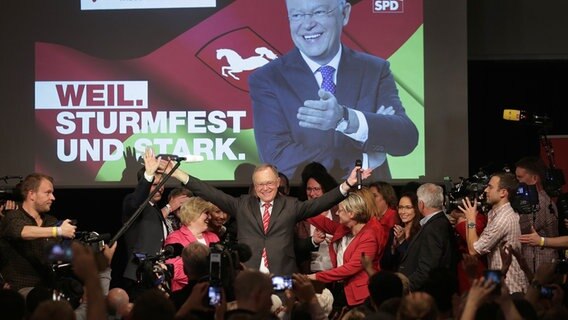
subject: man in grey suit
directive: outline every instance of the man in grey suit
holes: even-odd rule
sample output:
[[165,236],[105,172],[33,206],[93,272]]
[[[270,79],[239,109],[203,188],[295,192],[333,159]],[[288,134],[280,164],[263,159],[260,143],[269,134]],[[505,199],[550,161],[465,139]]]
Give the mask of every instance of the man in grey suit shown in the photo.
[[[252,177],[256,195],[245,194],[238,197],[231,196],[180,170],[174,172],[172,176],[185,184],[195,195],[203,198],[215,204],[223,211],[235,216],[237,221],[239,243],[248,245],[252,252],[252,258],[245,263],[248,267],[279,275],[290,275],[297,271],[294,249],[294,227],[297,222],[319,214],[329,209],[344,199],[351,187],[357,182],[356,173],[358,168],[354,168],[347,180],[338,187],[328,192],[319,198],[307,201],[302,201],[278,193],[279,179],[278,172],[273,165],[264,164],[256,167]],[[361,170],[362,179],[366,178],[371,175],[371,170]]]
[[431,183],[427,183],[420,186],[417,191],[418,203],[419,209],[423,216],[420,221],[421,229],[412,239],[405,254],[401,260],[399,271],[408,277],[410,282],[410,290],[416,291],[421,289],[428,277],[431,270],[442,267],[449,269],[450,272],[455,272],[456,268],[455,266],[457,250],[453,229],[443,210],[443,189],[439,186]]

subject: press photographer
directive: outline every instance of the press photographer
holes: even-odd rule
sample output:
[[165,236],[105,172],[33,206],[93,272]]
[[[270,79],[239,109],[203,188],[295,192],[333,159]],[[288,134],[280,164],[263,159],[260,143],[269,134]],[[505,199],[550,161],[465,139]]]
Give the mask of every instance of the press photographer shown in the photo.
[[172,293],[172,281],[174,277],[174,266],[165,262],[167,259],[178,258],[182,252],[184,247],[178,243],[165,245],[163,249],[155,255],[151,256],[144,253],[135,253],[135,262],[138,266],[136,273],[137,281],[142,289],[149,289],[156,288],[168,294]]
[[[518,182],[515,176],[510,173],[500,172],[492,175],[484,191],[487,203],[491,205],[491,209],[488,213],[488,222],[486,227],[479,236],[476,231],[476,219],[478,214],[477,205],[477,200],[472,202],[469,198],[465,198],[459,208],[464,214],[467,220],[466,238],[469,254],[474,256],[487,255],[489,269],[500,269],[502,265],[501,257],[499,251],[499,244],[505,242],[517,251],[520,247],[519,238],[521,234],[519,222],[519,215],[515,212],[511,206],[510,201],[517,192],[518,188]],[[505,282],[511,293],[518,292],[526,292],[528,281],[517,260],[513,259],[512,263],[506,273]]]
[[445,184],[445,205],[446,213],[450,214],[458,209],[464,199],[467,198],[472,202],[477,201],[479,210],[486,213],[490,209],[485,200],[485,195],[484,191],[490,179],[482,169],[478,173],[467,178],[460,177],[460,182],[454,184],[449,176],[444,178]]
[[[519,204],[525,204],[516,211],[521,213],[520,218],[521,234],[527,234],[532,233],[533,229],[543,237],[558,237],[558,212],[556,206],[544,189],[543,184],[546,170],[546,166],[541,159],[534,157],[525,157],[516,163],[515,174],[519,182],[527,185],[527,192],[524,193],[518,192],[517,196]],[[525,258],[533,274],[542,263],[551,261],[558,258],[558,252],[553,249],[532,247],[526,244],[522,244],[522,254]]]
[[20,185],[23,201],[21,208],[8,212],[0,224],[0,270],[6,281],[16,290],[43,285],[52,288],[53,275],[45,254],[47,246],[64,238],[74,238],[76,226],[72,225],[70,220],[64,220],[58,227],[56,218],[48,214],[54,199],[53,177],[38,173],[34,173],[27,176]]

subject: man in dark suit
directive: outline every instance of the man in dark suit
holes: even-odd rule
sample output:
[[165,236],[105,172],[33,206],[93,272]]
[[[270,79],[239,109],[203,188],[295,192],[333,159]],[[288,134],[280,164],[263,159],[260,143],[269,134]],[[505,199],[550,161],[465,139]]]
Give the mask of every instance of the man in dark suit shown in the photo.
[[[163,186],[154,196],[137,219],[126,232],[124,240],[126,245],[127,259],[127,264],[123,275],[125,279],[124,289],[128,291],[131,299],[135,299],[140,291],[136,284],[136,271],[138,266],[133,259],[135,253],[144,253],[148,255],[154,255],[160,251],[163,245],[163,242],[167,235],[167,228],[163,212],[156,206],[162,196]],[[123,222],[127,221],[159,183],[161,179],[161,174],[157,172],[161,161],[157,160],[151,148],[147,148],[144,155],[144,162],[145,166],[138,172],[138,183],[136,189],[125,197],[123,201]]]
[[391,177],[385,155],[403,156],[410,153],[417,146],[418,134],[416,126],[407,116],[399,98],[397,89],[387,61],[367,54],[354,51],[340,43],[342,28],[348,23],[351,7],[345,0],[286,0],[292,39],[296,47],[292,51],[257,70],[248,78],[254,116],[254,130],[261,161],[276,165],[281,172],[295,179],[303,166],[312,161],[322,163],[334,177],[346,177],[356,159],[363,159],[363,167],[375,168],[373,177],[383,179]]
[[[319,271],[328,270],[332,268],[332,263],[329,254],[328,245],[333,235],[327,235],[310,224],[308,221],[304,220],[296,224],[295,229],[295,248],[297,261],[300,273],[307,274]],[[302,185],[306,195],[306,199],[310,200],[320,197],[325,193],[337,187],[338,184],[322,165],[316,162],[312,162],[303,169],[302,174]],[[339,207],[335,206],[321,214],[335,222],[339,222],[339,217],[336,213]]]
[[456,248],[455,239],[451,224],[443,212],[443,191],[441,187],[430,183],[426,183],[419,187],[417,191],[419,209],[424,218],[420,221],[421,226],[420,230],[412,239],[405,254],[401,260],[399,271],[408,277],[410,282],[410,290],[416,291],[421,289],[428,277],[431,270],[437,268],[447,268],[452,272],[456,272]]
[[[338,187],[316,199],[302,202],[295,198],[282,195],[278,191],[279,181],[278,172],[273,165],[264,164],[256,167],[252,178],[255,191],[255,195],[246,194],[239,197],[233,197],[189,175],[181,170],[177,170],[172,174],[196,195],[215,204],[222,210],[236,217],[239,243],[248,245],[252,252],[252,258],[245,263],[249,267],[279,275],[290,275],[297,271],[294,249],[294,227],[297,222],[316,215],[330,208],[343,200],[351,186],[357,182],[356,169],[352,170],[349,178]],[[371,175],[371,170],[362,170],[362,178],[366,178]]]

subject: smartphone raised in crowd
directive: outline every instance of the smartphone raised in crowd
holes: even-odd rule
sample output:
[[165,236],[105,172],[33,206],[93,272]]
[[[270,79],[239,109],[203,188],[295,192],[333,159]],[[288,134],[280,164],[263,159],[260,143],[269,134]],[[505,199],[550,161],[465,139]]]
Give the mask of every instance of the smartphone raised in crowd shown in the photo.
[[290,276],[273,276],[272,278],[273,290],[276,291],[283,291],[287,289],[291,289],[293,284],[292,277]]

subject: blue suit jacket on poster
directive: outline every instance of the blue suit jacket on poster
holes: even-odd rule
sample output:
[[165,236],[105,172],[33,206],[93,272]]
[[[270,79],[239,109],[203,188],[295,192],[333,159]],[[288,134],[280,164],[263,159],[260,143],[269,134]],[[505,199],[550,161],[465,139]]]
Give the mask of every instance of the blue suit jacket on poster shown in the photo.
[[[365,115],[369,128],[368,140],[363,144],[333,129],[325,131],[300,127],[298,123],[297,112],[306,100],[319,100],[318,94],[319,86],[314,76],[297,48],[257,70],[248,78],[254,115],[254,127],[256,142],[262,162],[274,164],[278,169],[289,177],[296,178],[306,163],[314,161],[322,163],[334,176],[344,177],[352,170],[356,159],[362,159],[362,153],[371,152],[382,152],[397,156],[407,155],[417,146],[418,132],[415,125],[407,116],[399,98],[395,83],[387,61],[364,53],[354,51],[344,46],[337,73],[336,96],[339,104],[361,111]],[[374,178],[391,178],[386,162],[373,172],[379,175]],[[382,106],[392,106],[395,111],[395,115],[383,115],[375,113]]]

